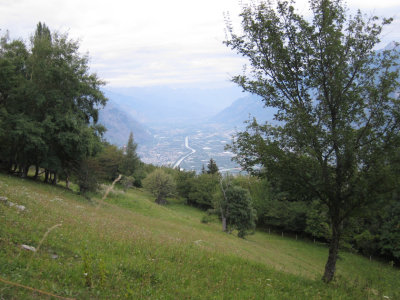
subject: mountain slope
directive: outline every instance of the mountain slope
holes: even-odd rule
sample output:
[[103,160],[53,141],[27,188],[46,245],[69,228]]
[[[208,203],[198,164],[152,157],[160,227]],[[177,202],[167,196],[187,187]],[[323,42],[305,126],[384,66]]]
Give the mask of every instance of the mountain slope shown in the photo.
[[107,130],[104,136],[106,140],[113,144],[120,146],[125,145],[128,140],[130,132],[133,132],[135,142],[141,145],[150,143],[153,139],[151,131],[142,124],[132,117],[130,113],[125,111],[118,105],[112,100],[109,100],[106,106],[99,113],[99,123],[105,126]]
[[[110,194],[105,203],[100,200],[102,195],[96,196],[90,201],[63,188],[37,183],[0,174],[0,196],[5,196],[9,201],[27,207],[23,211],[0,201],[0,298],[11,299],[25,299],[40,298],[43,294],[9,284],[20,284],[60,296],[81,299],[300,299],[381,299],[385,296],[395,299],[400,297],[400,287],[398,283],[398,270],[353,254],[343,252],[338,263],[338,278],[334,283],[327,285],[320,280],[327,255],[327,247],[303,241],[259,232],[245,240],[221,232],[219,221],[204,224],[199,221],[205,213],[172,200],[168,206],[158,206],[147,192],[141,190],[119,191]],[[37,251],[33,253],[20,247],[24,244],[36,247]]]
[[235,101],[228,107],[223,110],[210,119],[209,121],[214,123],[223,124],[226,126],[243,127],[245,126],[244,122],[254,117],[261,123],[273,121],[275,110],[270,108],[266,108],[259,97],[254,95],[250,95],[245,97],[240,98]]
[[204,89],[185,88],[179,89],[174,89],[166,87],[156,87],[146,88],[132,87],[130,88],[110,88],[105,91],[106,96],[111,99],[138,120],[147,125],[161,125],[192,124],[196,122],[204,122],[205,119],[210,117],[231,103],[241,93],[238,88]]

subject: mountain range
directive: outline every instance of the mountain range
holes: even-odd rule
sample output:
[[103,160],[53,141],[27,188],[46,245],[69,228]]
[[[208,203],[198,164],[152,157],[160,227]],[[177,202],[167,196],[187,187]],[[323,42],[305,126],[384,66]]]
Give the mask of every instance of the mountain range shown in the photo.
[[232,104],[208,120],[212,123],[216,123],[225,127],[234,128],[242,128],[246,125],[244,122],[250,119],[256,118],[258,122],[263,123],[267,121],[269,122],[273,121],[275,110],[270,108],[265,107],[260,97],[253,95],[247,95],[249,96],[242,97],[233,102]]
[[[152,95],[150,90],[135,89],[141,93],[132,96],[127,93],[123,94],[108,90],[104,92],[109,100],[105,108],[100,111],[99,122],[107,128],[105,135],[106,140],[119,146],[124,145],[127,141],[130,131],[134,133],[135,141],[140,145],[150,145],[153,141],[153,137],[161,128],[164,132],[169,129],[174,130],[178,128],[197,127],[211,125],[226,129],[242,128],[246,125],[243,122],[254,116],[259,122],[272,121],[274,112],[265,108],[260,98],[251,94],[232,101],[227,98],[239,95],[234,91],[220,99],[221,92],[213,91],[213,96],[202,101],[188,99],[187,91],[168,90],[156,90]],[[134,92],[133,88],[130,93]],[[194,98],[202,96],[198,95]]]
[[[154,137],[161,129],[164,134],[170,130],[193,128],[212,125],[222,130],[231,129],[243,129],[245,126],[244,122],[254,117],[261,123],[267,121],[272,123],[276,110],[264,107],[260,97],[243,93],[238,87],[212,88],[182,88],[176,89],[165,87],[139,87],[119,88],[111,87],[103,91],[109,100],[105,108],[100,111],[100,121],[108,130],[105,136],[107,140],[120,146],[126,143],[131,130],[134,134],[137,144],[148,144],[152,142]],[[392,49],[397,46],[393,43],[376,52],[381,53],[385,50]],[[396,60],[400,65],[400,59]]]
[[130,88],[110,88],[104,91],[106,96],[116,105],[140,122],[148,126],[158,127],[168,125],[183,125],[192,124],[196,122],[204,122],[204,120],[214,115],[231,104],[234,100],[242,95],[241,91],[237,88],[203,89],[185,88],[175,89],[164,87],[153,87],[149,88],[143,87],[132,87]]
[[101,110],[99,114],[99,123],[105,126],[107,129],[106,133],[104,134],[104,138],[111,143],[116,145],[121,146],[127,143],[129,136],[130,132],[133,132],[136,143],[141,144],[147,144],[152,142],[153,138],[153,134],[149,128],[145,125],[137,120],[128,112],[123,110],[124,109],[112,100],[114,99],[109,99],[107,105]]

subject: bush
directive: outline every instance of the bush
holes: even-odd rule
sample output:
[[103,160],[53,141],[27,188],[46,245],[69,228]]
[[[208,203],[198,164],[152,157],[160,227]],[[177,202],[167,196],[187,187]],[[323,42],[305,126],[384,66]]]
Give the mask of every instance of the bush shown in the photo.
[[124,190],[124,191],[128,190],[128,189],[133,187],[135,182],[135,178],[134,178],[131,176],[123,176],[123,177],[120,182]]
[[85,195],[89,192],[95,192],[98,188],[98,184],[97,175],[99,171],[99,166],[96,160],[92,159],[93,158],[89,158],[81,162],[79,170],[77,175],[78,179],[78,184],[80,191],[81,194]]
[[161,169],[157,169],[151,173],[145,178],[143,182],[143,186],[153,194],[156,198],[155,202],[158,204],[167,204],[166,198],[170,196],[174,195],[176,187],[175,181],[174,181],[173,177]]

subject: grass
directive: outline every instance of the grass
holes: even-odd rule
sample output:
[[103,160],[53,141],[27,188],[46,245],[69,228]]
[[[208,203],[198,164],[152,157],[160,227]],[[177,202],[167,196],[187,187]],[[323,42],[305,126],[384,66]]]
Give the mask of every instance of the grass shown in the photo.
[[[136,188],[125,193],[119,192],[110,194],[105,203],[100,203],[101,195],[90,201],[63,188],[20,179],[0,174],[0,196],[6,196],[10,201],[26,206],[26,211],[19,211],[15,208],[0,204],[0,278],[67,298],[86,299],[388,299],[400,299],[400,271],[385,264],[379,263],[351,253],[342,253],[337,268],[337,277],[333,283],[326,285],[320,280],[328,252],[324,246],[262,232],[257,232],[245,240],[221,232],[221,225],[215,221],[207,224],[199,222],[205,213],[172,199],[170,204],[164,207],[155,204],[150,194]],[[0,299],[43,299],[43,294],[0,282]],[[47,232],[38,252],[31,252],[21,248],[22,243],[36,248]],[[56,223],[62,225],[48,232]]]

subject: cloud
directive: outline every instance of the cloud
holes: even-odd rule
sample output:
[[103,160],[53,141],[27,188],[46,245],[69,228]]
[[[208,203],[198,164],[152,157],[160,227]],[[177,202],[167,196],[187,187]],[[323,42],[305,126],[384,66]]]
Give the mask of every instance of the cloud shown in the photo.
[[[236,28],[240,27],[239,13],[241,8],[238,0],[148,0],[144,1],[104,0],[65,0],[0,0],[0,29],[10,29],[11,37],[29,39],[39,21],[45,22],[52,30],[69,33],[70,37],[81,41],[81,52],[89,52],[91,59],[91,69],[113,86],[183,85],[191,84],[206,85],[226,85],[230,76],[241,72],[242,66],[246,61],[236,55],[221,42],[226,38],[224,32],[225,26],[223,13],[229,11]],[[368,12],[374,9],[387,15],[393,11],[397,1],[389,0],[371,3],[367,1],[353,0],[350,7],[359,6]],[[394,37],[398,40],[400,24],[396,21],[385,33],[388,38]],[[303,0],[297,3],[302,13],[306,13],[307,1]]]
[[9,1],[5,2],[0,0],[0,11],[3,17],[0,21],[0,28],[9,29],[12,37],[21,37],[28,40],[38,21],[45,22],[51,29],[69,33],[69,37],[81,40],[81,51],[90,53],[92,69],[112,85],[184,84],[191,82],[206,82],[217,80],[223,84],[226,80],[226,74],[237,66],[240,70],[241,60],[228,54],[230,50],[223,45],[225,26],[223,16],[225,10],[239,11],[239,7],[236,1],[226,0],[213,1],[209,0],[198,1],[182,0],[158,1],[85,1],[71,0],[67,1],[23,0]]

